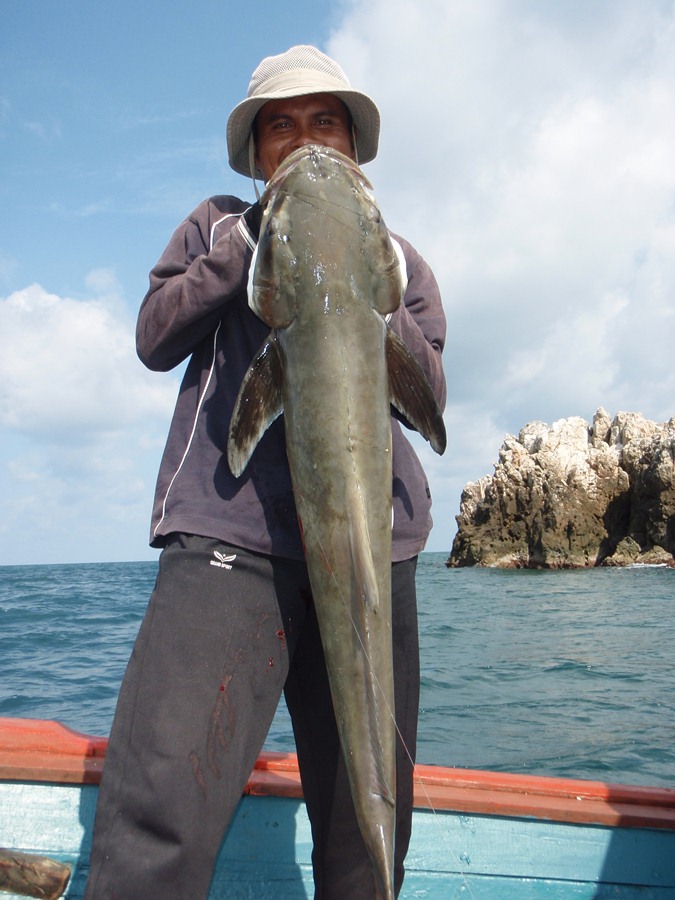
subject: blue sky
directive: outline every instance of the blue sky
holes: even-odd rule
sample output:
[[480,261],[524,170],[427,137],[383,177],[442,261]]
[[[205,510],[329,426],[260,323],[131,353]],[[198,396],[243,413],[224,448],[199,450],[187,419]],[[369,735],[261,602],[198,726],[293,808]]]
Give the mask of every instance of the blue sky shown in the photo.
[[359,0],[270,3],[104,4],[71,0],[28,0],[3,6],[0,54],[0,564],[143,559],[157,556],[146,547],[152,492],[180,373],[147,373],[134,355],[133,324],[152,267],[178,223],[203,197],[220,192],[252,197],[250,183],[227,168],[225,122],[261,57],[300,43],[314,43],[337,58],[355,84],[375,97],[384,116],[380,155],[367,169],[389,226],[411,239],[433,266],[442,289],[449,325],[447,351],[449,448],[442,460],[420,447],[432,484],[435,524],[428,549],[450,551],[462,486],[492,471],[503,439],[530,421],[592,415],[597,407],[638,412],[661,422],[675,415],[672,350],[675,327],[675,14],[673,2],[620,0],[552,4],[529,0]]

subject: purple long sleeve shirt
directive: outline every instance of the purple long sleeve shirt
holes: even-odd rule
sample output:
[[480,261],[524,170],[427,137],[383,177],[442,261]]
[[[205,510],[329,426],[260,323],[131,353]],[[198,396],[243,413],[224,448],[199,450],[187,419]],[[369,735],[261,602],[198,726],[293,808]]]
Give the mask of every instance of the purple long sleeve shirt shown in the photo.
[[[263,436],[241,478],[233,477],[226,456],[229,423],[241,382],[251,362],[270,330],[249,308],[247,297],[248,274],[255,242],[242,216],[249,205],[233,196],[217,196],[203,202],[181,223],[150,275],[150,286],[140,310],[137,328],[137,351],[144,364],[155,371],[168,371],[189,357],[158,475],[151,527],[151,545],[162,546],[168,533],[185,532],[211,537],[257,552],[295,559],[304,558],[285,448],[283,420],[279,418]],[[428,265],[411,245],[397,237],[406,259],[408,284],[403,303],[388,322],[421,363],[441,408],[445,404],[446,389],[441,361],[446,325],[437,283]],[[392,416],[393,476],[393,561],[407,559],[422,551],[431,527],[431,497],[423,469],[398,420]]]

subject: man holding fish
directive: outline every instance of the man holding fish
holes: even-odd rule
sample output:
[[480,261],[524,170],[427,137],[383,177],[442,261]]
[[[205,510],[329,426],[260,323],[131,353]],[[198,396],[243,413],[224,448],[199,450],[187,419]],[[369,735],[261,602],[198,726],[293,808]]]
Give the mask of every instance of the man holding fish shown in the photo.
[[207,199],[180,225],[154,270],[138,317],[138,355],[153,370],[169,370],[189,357],[158,478],[150,542],[163,548],[156,585],[121,688],[97,810],[88,900],[207,897],[216,854],[284,691],[291,716],[312,832],[315,896],[324,900],[391,900],[400,890],[410,832],[419,689],[415,567],[431,526],[429,489],[421,466],[400,426],[414,427],[443,453],[445,385],[441,362],[446,323],[433,273],[412,246],[387,232],[361,165],[376,156],[380,116],[372,99],[352,88],[338,64],[313,47],[301,46],[262,61],[228,123],[229,162],[236,172],[266,181],[264,196],[253,206],[228,195]]

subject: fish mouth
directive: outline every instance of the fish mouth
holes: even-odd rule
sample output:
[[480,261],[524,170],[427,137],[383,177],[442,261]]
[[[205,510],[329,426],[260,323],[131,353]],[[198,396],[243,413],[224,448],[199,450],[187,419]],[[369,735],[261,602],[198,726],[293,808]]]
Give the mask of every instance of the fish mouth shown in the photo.
[[374,189],[366,176],[354,160],[337,150],[327,146],[315,144],[308,144],[293,151],[282,161],[268,182],[261,200],[263,207],[267,204],[272,196],[278,191],[280,185],[297,166],[307,159],[312,160],[318,172],[326,177],[338,170],[347,170],[370,191]]

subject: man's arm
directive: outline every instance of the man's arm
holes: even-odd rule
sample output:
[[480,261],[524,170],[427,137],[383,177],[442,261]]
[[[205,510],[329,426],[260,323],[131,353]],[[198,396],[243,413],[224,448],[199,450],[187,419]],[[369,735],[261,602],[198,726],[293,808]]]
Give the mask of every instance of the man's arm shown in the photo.
[[441,356],[446,337],[446,321],[438,285],[429,265],[407,241],[395,236],[403,249],[408,271],[408,284],[402,304],[393,314],[389,323],[420,363],[426,375],[441,410],[445,407],[446,398],[446,385]]
[[[173,368],[191,354],[201,341],[213,332],[223,314],[223,307],[235,297],[245,292],[252,251],[244,231],[236,225],[247,205],[240,201],[232,201],[241,207],[235,212],[219,216],[225,224],[218,227],[223,233],[210,248],[212,220],[219,212],[205,200],[176,230],[160,259],[150,274],[150,287],[142,303],[138,319],[136,337],[138,356],[148,368],[158,371],[166,371]],[[225,222],[231,215],[232,223]]]

